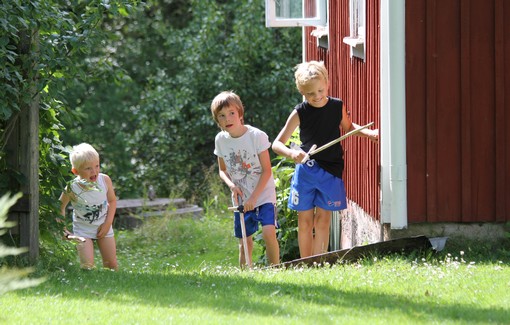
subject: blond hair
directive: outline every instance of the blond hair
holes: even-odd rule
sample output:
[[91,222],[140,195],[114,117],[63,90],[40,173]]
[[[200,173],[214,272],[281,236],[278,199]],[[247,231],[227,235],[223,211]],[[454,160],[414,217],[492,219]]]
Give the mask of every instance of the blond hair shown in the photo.
[[232,91],[223,91],[216,96],[213,100],[211,104],[211,111],[214,121],[219,125],[218,117],[219,113],[223,108],[231,106],[237,108],[240,118],[243,123],[244,111],[244,107],[241,100],[239,96]]
[[99,160],[99,154],[90,144],[86,143],[81,143],[81,144],[74,146],[72,151],[70,155],[70,160],[73,168],[78,169],[83,165],[83,163],[95,160]]
[[305,62],[298,64],[295,68],[295,75],[294,73],[295,79],[296,87],[301,91],[303,87],[306,87],[312,79],[313,80],[323,78],[327,83],[328,79],[328,72],[323,61],[308,61],[310,62]]

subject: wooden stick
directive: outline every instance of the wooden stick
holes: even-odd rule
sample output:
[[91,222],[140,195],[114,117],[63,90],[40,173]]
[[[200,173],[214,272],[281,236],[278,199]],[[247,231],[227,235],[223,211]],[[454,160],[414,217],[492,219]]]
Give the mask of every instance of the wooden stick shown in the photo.
[[301,163],[305,163],[309,158],[309,157],[326,149],[355,134],[360,132],[360,131],[369,127],[373,125],[374,123],[375,122],[371,122],[367,124],[351,131],[336,139],[318,148],[313,150],[311,148]]
[[[252,263],[250,255],[249,257],[249,252],[247,242],[246,229],[244,217],[244,207],[243,205],[239,205],[236,207],[228,207],[228,210],[234,211],[238,211],[240,214],[240,221],[242,237],[243,245],[244,250],[245,262],[247,266],[251,271],[252,267]],[[239,196],[239,202],[241,202],[241,198]]]
[[302,160],[301,163],[305,163],[309,158],[311,154],[315,149],[316,151],[317,145],[315,144],[314,143],[308,152],[307,152],[305,156]]

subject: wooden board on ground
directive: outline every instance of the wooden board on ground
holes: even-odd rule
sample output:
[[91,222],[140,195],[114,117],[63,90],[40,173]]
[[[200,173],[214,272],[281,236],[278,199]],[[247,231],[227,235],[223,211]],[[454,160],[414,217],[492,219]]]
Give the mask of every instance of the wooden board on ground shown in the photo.
[[187,204],[185,199],[181,198],[170,199],[168,198],[156,198],[152,200],[144,198],[140,198],[136,199],[129,199],[117,200],[117,204],[116,215],[114,221],[114,228],[123,229],[132,229],[140,226],[146,219],[151,217],[174,216],[184,216],[198,218],[202,215],[203,209],[197,206]]
[[158,198],[151,200],[141,198],[139,199],[125,199],[117,200],[117,214],[122,214],[142,209],[163,210],[169,206],[180,206],[185,204],[185,199],[180,198],[176,199],[162,198]]
[[401,238],[360,246],[356,246],[351,248],[334,251],[305,258],[298,259],[282,263],[273,267],[283,267],[287,268],[300,265],[304,266],[323,265],[327,264],[331,265],[336,263],[345,262],[353,262],[363,258],[364,257],[376,254],[381,255],[396,253],[409,253],[413,251],[423,251],[433,249],[429,239],[425,236],[417,236],[415,237]]

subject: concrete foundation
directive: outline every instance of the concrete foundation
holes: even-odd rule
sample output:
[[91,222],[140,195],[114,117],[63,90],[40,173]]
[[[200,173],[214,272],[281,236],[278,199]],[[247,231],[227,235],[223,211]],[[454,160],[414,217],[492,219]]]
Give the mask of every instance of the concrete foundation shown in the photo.
[[392,238],[409,237],[409,236],[424,235],[430,237],[445,237],[462,239],[463,238],[490,242],[491,241],[498,241],[506,238],[505,233],[510,231],[505,223],[419,223],[409,225],[407,229],[395,230],[391,230],[391,234]]
[[430,238],[434,237],[464,238],[469,238],[474,240],[487,241],[496,241],[506,238],[506,233],[510,233],[510,224],[500,223],[421,223],[409,224],[406,229],[391,229],[389,224],[381,224],[370,216],[360,207],[354,202],[348,201],[348,209],[338,212],[334,212],[332,217],[330,243],[330,250],[344,249],[393,239],[423,235]]

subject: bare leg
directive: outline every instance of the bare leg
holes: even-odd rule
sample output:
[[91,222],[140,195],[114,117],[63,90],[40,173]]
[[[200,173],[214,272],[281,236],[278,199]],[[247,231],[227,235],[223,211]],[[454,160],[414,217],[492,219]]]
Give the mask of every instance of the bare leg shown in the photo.
[[86,238],[84,242],[81,242],[76,245],[80,261],[80,267],[83,269],[91,270],[90,269],[94,268],[94,245],[92,239],[88,238]]
[[315,235],[313,243],[313,254],[315,255],[324,253],[328,251],[329,239],[329,235],[331,218],[332,212],[318,207],[316,209],[315,217],[314,221]]
[[116,243],[114,237],[105,237],[97,240],[100,252],[102,257],[103,263],[103,267],[112,269],[113,270],[117,270],[118,268],[116,253]]
[[314,209],[303,211],[298,211],[298,241],[301,259],[302,258],[308,257],[312,255],[314,216]]
[[264,240],[266,245],[266,254],[270,265],[274,265],[279,264],[279,245],[276,236],[276,229],[274,225],[267,225],[262,227],[262,231]]

